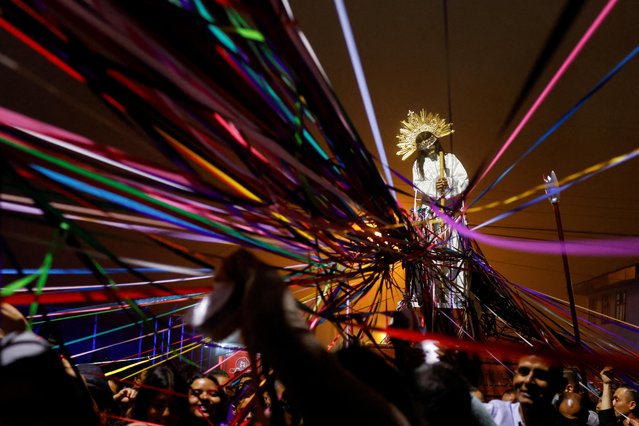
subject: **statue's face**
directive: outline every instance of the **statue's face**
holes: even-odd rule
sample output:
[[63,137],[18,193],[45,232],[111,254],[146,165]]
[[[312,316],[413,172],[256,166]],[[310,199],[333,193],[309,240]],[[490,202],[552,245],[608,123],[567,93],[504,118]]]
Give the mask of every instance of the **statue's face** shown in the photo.
[[434,150],[435,143],[438,139],[433,135],[432,134],[429,138],[420,142],[419,145],[418,149],[423,152],[429,153]]

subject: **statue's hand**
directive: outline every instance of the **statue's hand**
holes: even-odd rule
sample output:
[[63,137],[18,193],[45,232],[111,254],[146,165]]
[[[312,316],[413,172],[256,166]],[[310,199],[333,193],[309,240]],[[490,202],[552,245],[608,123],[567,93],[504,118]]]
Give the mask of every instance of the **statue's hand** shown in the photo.
[[449,187],[448,182],[446,178],[438,178],[436,182],[436,188],[438,192],[439,193],[443,195]]

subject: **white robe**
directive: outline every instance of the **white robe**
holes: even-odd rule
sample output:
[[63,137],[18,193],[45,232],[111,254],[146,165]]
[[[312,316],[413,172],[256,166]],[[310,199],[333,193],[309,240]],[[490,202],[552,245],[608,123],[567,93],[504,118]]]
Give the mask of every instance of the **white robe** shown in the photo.
[[[413,183],[416,188],[415,197],[415,206],[416,220],[429,221],[422,225],[426,235],[436,235],[445,242],[447,248],[459,253],[465,251],[464,244],[459,234],[441,223],[431,209],[431,203],[442,205],[441,199],[442,195],[436,190],[436,182],[440,177],[440,165],[439,154],[424,158],[423,173],[419,173],[419,165],[416,160],[413,165]],[[452,264],[440,264],[441,272],[447,276],[452,287],[443,287],[434,282],[430,283],[431,293],[435,299],[434,302],[438,308],[461,308],[465,307],[466,291],[466,273],[463,260]],[[463,192],[468,186],[468,176],[466,170],[454,154],[448,153],[444,155],[444,176],[448,183],[448,187],[443,196],[444,201],[443,205],[449,208],[460,207],[459,203]],[[455,212],[448,211],[448,215],[455,216]],[[463,217],[455,220],[465,221]],[[421,202],[416,201],[421,197]]]
[[[431,202],[439,200],[441,196],[436,189],[436,182],[440,176],[440,172],[439,155],[425,158],[423,166],[423,175],[419,173],[418,164],[416,160],[413,165],[413,183],[416,188],[422,197],[421,207],[428,207]],[[454,154],[448,153],[444,155],[445,177],[448,182],[448,188],[444,195],[446,207],[454,205],[468,185],[468,176],[466,170]]]

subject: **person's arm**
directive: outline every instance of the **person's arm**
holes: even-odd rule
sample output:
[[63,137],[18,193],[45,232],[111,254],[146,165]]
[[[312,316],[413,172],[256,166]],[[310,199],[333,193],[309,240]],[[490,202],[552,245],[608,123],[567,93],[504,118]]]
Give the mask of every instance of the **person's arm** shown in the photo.
[[601,397],[600,410],[610,409],[613,408],[612,401],[612,367],[606,367],[600,372],[600,376],[602,380],[602,393]]
[[612,367],[606,367],[599,373],[603,383],[598,414],[600,426],[612,426],[616,424],[616,418],[612,403]]
[[123,407],[128,407],[132,406],[133,402],[137,395],[138,391],[135,389],[128,387],[124,387],[112,397],[114,402],[121,405]]
[[492,406],[483,403],[477,398],[475,396],[471,396],[471,412],[477,426],[497,426],[493,418],[493,414],[487,409]]
[[0,303],[0,338],[12,332],[16,332],[20,333],[27,330],[27,321],[20,311],[10,304],[4,303]]
[[[409,425],[408,421],[396,406],[368,387],[340,364],[334,356],[326,351],[309,331],[293,297],[278,275],[275,269],[264,264],[247,251],[241,250],[228,258],[216,278],[217,286],[233,286],[229,301],[235,300],[236,305],[234,311],[246,345],[251,352],[260,353],[265,364],[273,368],[286,388],[291,401],[312,424],[366,424]],[[214,339],[219,338],[213,324],[205,324]],[[344,410],[328,410],[327,407],[344,407]],[[229,306],[222,309],[231,314]]]

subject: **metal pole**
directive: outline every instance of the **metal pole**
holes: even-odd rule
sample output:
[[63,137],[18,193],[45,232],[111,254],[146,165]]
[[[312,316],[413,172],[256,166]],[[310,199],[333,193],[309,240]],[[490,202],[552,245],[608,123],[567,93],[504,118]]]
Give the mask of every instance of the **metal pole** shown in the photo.
[[182,319],[181,330],[180,341],[180,345],[179,349],[180,357],[178,358],[182,359],[183,355],[183,345],[185,333],[185,323],[183,317]]
[[569,303],[571,314],[575,338],[575,342],[580,349],[581,345],[581,342],[575,303],[570,271],[569,266],[568,259],[565,247],[565,242],[559,206],[559,195],[557,178],[554,171],[552,171],[550,176],[545,177],[544,180],[546,183],[546,192],[549,196],[549,200],[553,207],[559,239],[561,244],[562,259]]
[[155,326],[154,330],[155,332],[153,336],[153,345],[152,358],[153,356],[152,364],[155,364],[155,360],[157,348],[158,328],[158,322],[156,317],[155,322]]
[[565,243],[559,207],[558,202],[557,204],[553,204],[559,239],[561,243],[562,253],[562,258],[565,277],[570,308],[575,337],[575,341],[578,347],[581,347],[580,333],[579,330],[576,310],[571,277],[567,255],[565,249]]
[[94,317],[93,331],[92,346],[92,350],[95,350],[96,348],[96,338],[98,327],[98,317],[97,313]]
[[169,316],[168,322],[167,335],[167,346],[166,351],[167,355],[167,359],[169,358],[169,354],[171,350],[171,333],[173,321],[173,316]]
[[138,349],[138,358],[141,358],[142,356],[143,340],[144,340],[143,336],[144,328],[144,323],[140,324],[139,332]]
[[350,296],[349,296],[346,301],[346,310],[347,324],[345,332],[346,336],[346,339],[344,343],[345,347],[349,348],[350,344],[351,336],[352,331],[350,313],[351,315],[351,301]]

